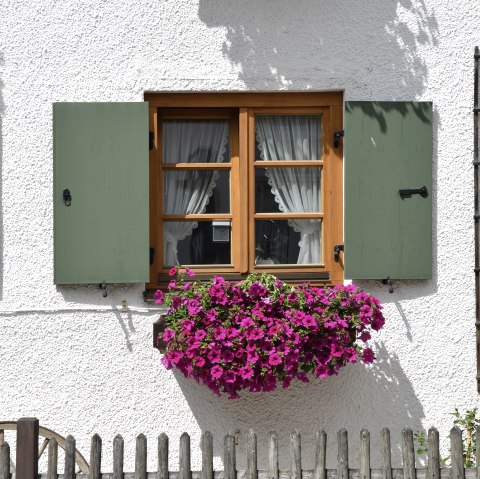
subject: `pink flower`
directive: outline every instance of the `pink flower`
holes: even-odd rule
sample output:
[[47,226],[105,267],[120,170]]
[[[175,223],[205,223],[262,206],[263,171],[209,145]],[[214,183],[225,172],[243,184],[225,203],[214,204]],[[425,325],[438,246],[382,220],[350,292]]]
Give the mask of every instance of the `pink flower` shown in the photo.
[[240,375],[242,379],[247,380],[245,379],[249,379],[253,376],[254,370],[248,365],[241,368],[240,369]]
[[258,361],[259,357],[257,352],[255,351],[248,351],[247,354],[247,361],[251,363],[255,363]]
[[247,334],[247,338],[250,340],[254,340],[253,341],[261,339],[264,335],[264,332],[261,330],[257,328],[256,328]]
[[180,351],[170,351],[172,352],[168,353],[168,359],[172,362],[170,363],[176,364],[182,359],[183,355],[184,354]]
[[366,342],[371,339],[371,335],[368,331],[364,331],[360,336],[361,341]]
[[240,324],[241,327],[246,328],[253,326],[254,326],[255,323],[254,322],[250,317],[245,317],[241,319]]
[[171,280],[168,285],[167,289],[170,291],[175,288],[176,284],[176,281],[175,280]]
[[226,371],[224,374],[224,378],[226,383],[234,383],[236,379],[236,377],[233,371],[229,370],[231,371]]
[[162,291],[161,290],[157,290],[154,294],[155,304],[161,304],[163,303],[164,295]]
[[164,332],[162,337],[164,341],[168,341],[174,337],[175,337],[175,331],[172,330],[168,328],[166,328]]
[[169,271],[169,276],[175,276],[177,274],[178,270],[176,267],[172,267]]
[[212,367],[210,371],[212,377],[216,379],[220,378],[222,376],[223,372],[222,366],[216,365]]
[[269,356],[269,364],[275,366],[281,363],[283,361],[278,353],[274,353]]
[[225,329],[221,327],[218,327],[214,329],[214,336],[217,341],[225,339],[226,335],[226,333]]
[[227,363],[229,363],[233,361],[234,357],[234,353],[230,350],[227,350],[222,353],[222,360]]
[[197,357],[195,360],[195,364],[196,366],[201,368],[202,367],[205,365],[205,359],[202,357]]
[[195,276],[195,272],[189,268],[187,266],[185,269],[185,274],[190,277],[194,277]]
[[363,352],[362,358],[364,362],[364,363],[369,364],[373,362],[375,358],[373,351],[369,348],[366,348]]
[[195,339],[199,341],[203,340],[207,335],[207,333],[203,330],[197,330],[195,333]]

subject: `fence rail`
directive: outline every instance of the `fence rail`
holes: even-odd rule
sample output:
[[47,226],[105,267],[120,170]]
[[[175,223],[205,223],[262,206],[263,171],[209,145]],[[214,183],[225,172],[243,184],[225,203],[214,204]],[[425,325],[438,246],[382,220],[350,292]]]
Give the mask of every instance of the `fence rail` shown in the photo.
[[[372,468],[370,461],[370,432],[364,429],[360,433],[360,461],[358,469],[349,468],[348,433],[344,428],[338,431],[336,440],[337,454],[337,467],[331,470],[326,468],[327,446],[327,434],[321,430],[315,434],[314,470],[303,470],[301,460],[301,437],[298,430],[291,434],[289,447],[290,470],[279,469],[277,433],[272,432],[268,439],[268,469],[259,471],[257,463],[257,438],[253,431],[248,432],[246,444],[246,470],[236,470],[236,446],[234,433],[224,436],[223,471],[213,471],[213,438],[210,432],[203,432],[201,441],[202,471],[191,471],[190,436],[186,433],[181,434],[180,441],[178,471],[171,471],[169,467],[169,439],[163,432],[157,439],[157,472],[147,472],[147,438],[141,433],[136,439],[134,472],[124,473],[124,439],[118,434],[113,441],[113,472],[102,474],[102,440],[96,433],[91,439],[89,471],[76,472],[76,453],[75,438],[71,435],[66,437],[63,479],[350,479],[480,479],[480,463],[474,468],[464,469],[462,433],[457,426],[450,431],[450,451],[451,467],[442,469],[439,448],[439,432],[433,427],[428,432],[427,468],[416,468],[413,432],[409,428],[402,431],[402,468],[392,468],[390,432],[387,428],[381,431],[381,463],[379,468]],[[38,419],[19,420],[24,425],[17,429],[16,479],[58,479],[58,443],[54,438],[48,442],[48,464],[46,473],[38,476]],[[10,448],[7,442],[0,445],[0,479],[10,479]],[[480,426],[477,430],[477,450],[480,451]]]

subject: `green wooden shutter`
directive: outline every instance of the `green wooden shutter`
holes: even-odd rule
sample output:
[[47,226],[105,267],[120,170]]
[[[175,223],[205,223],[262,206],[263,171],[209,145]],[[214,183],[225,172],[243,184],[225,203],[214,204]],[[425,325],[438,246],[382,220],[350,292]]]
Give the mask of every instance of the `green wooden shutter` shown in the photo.
[[[54,167],[54,284],[105,283],[122,283],[145,282],[149,280],[149,206],[148,103],[58,103],[53,105]],[[63,198],[64,188],[71,192],[71,205],[66,207]]]
[[[346,102],[345,111],[345,277],[353,279],[384,279],[389,276],[393,279],[432,279],[432,104],[428,102]],[[402,200],[399,189],[415,189],[427,186],[428,198],[417,195]]]

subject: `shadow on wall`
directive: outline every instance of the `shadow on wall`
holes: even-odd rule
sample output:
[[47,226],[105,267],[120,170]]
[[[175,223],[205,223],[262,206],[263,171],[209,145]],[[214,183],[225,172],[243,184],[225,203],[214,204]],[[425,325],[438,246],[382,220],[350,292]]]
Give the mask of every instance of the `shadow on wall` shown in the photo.
[[247,431],[252,428],[257,434],[259,469],[267,469],[267,439],[269,432],[276,430],[279,437],[280,468],[289,468],[289,436],[296,427],[302,435],[302,469],[313,469],[315,432],[323,428],[327,434],[327,467],[336,468],[336,434],[341,427],[349,431],[349,451],[351,467],[358,467],[360,430],[367,427],[371,434],[372,467],[380,467],[380,428],[389,427],[391,431],[393,465],[399,465],[401,456],[400,443],[402,428],[409,427],[421,429],[421,421],[424,416],[422,405],[416,397],[411,382],[401,368],[396,354],[386,350],[383,344],[377,343],[377,361],[369,367],[359,364],[345,367],[338,376],[323,380],[312,380],[308,385],[296,381],[288,390],[279,389],[272,393],[257,393],[243,392],[238,400],[230,400],[223,396],[219,398],[204,386],[184,378],[181,373],[175,372],[175,376],[202,432],[209,430],[214,435],[214,455],[223,458],[223,437],[229,431],[237,431],[239,440],[237,456],[237,467],[245,470],[245,447]]
[[248,88],[342,88],[361,87],[363,96],[369,98],[373,90],[377,99],[413,99],[422,92],[427,79],[427,70],[425,62],[419,55],[419,47],[437,45],[438,27],[433,11],[429,11],[422,0],[376,0],[365,2],[354,0],[331,1],[323,0],[199,0],[199,17],[208,27],[225,27],[226,39],[223,46],[224,55],[240,69],[240,77]]

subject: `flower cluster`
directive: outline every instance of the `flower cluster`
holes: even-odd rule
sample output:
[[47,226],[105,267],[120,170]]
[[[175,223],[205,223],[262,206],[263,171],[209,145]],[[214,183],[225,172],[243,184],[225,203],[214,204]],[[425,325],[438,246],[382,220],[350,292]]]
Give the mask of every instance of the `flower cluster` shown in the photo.
[[[155,295],[157,304],[165,303],[169,307],[162,339],[168,344],[162,361],[168,370],[174,366],[186,376],[202,382],[218,395],[225,393],[236,399],[239,391],[246,389],[253,391],[273,391],[279,383],[286,389],[294,378],[307,383],[311,374],[321,379],[337,374],[340,367],[360,360],[370,364],[374,359],[373,351],[364,344],[371,338],[370,330],[380,330],[384,323],[379,300],[354,286],[314,287],[307,284],[291,287],[269,274],[251,274],[241,282],[230,282],[218,276],[206,283],[190,280],[194,273],[187,268],[171,281],[165,296],[158,290]],[[171,268],[170,275],[177,276],[177,268]]]

